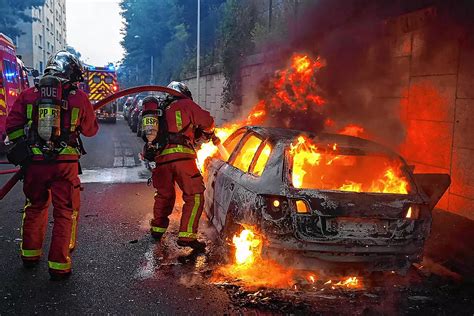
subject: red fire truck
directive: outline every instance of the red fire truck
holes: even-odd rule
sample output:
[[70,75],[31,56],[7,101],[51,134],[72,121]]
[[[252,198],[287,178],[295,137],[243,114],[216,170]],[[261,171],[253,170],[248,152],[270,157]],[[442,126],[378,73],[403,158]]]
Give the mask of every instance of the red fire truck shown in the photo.
[[29,87],[28,78],[28,72],[21,60],[16,55],[15,47],[12,40],[7,36],[1,33],[0,34],[0,152],[3,147],[3,140],[5,137],[5,128],[6,118],[14,102],[19,94],[25,89]]

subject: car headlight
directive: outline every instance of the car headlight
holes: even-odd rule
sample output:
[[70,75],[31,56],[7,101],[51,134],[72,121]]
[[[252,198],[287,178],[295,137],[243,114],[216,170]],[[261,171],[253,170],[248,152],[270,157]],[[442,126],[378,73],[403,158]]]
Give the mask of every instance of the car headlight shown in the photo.
[[405,217],[407,219],[418,219],[420,214],[420,205],[412,204],[407,210]]

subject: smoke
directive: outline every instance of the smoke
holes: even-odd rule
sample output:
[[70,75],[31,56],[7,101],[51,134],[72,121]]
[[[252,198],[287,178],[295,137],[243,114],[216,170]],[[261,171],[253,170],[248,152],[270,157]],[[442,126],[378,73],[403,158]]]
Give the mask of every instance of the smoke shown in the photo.
[[[410,51],[413,44],[410,37],[403,43],[405,34],[414,30],[396,31],[397,25],[390,25],[390,21],[403,14],[432,6],[436,8],[436,18],[425,23],[428,27],[421,27],[425,41],[435,44],[420,49],[417,53],[423,56],[422,61],[429,65],[436,63],[436,59],[446,47],[443,47],[449,37],[453,38],[453,33],[466,35],[473,25],[472,10],[464,10],[473,7],[473,1],[456,1],[456,5],[449,4],[445,1],[411,0],[385,1],[371,0],[320,0],[305,8],[296,21],[292,21],[288,37],[277,46],[282,50],[280,67],[296,52],[304,52],[314,56],[320,56],[325,62],[325,66],[314,75],[318,88],[318,93],[325,101],[325,105],[315,112],[305,111],[296,115],[285,113],[283,122],[273,120],[270,125],[290,126],[296,129],[319,131],[324,128],[323,123],[328,117],[334,122],[334,126],[325,126],[327,131],[334,132],[349,124],[362,125],[371,138],[395,148],[404,141],[406,132],[402,118],[402,104],[408,90],[410,65]],[[270,98],[273,92],[266,79],[259,90],[260,100]],[[408,47],[409,53],[403,52]]]

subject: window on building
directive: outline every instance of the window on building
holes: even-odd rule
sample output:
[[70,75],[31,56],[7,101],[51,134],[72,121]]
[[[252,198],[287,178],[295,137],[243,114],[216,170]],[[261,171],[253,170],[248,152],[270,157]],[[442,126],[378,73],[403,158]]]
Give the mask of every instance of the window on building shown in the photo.
[[39,42],[39,46],[42,47],[43,39],[42,35],[38,35]]
[[46,29],[49,30],[50,21],[48,17],[46,20]]

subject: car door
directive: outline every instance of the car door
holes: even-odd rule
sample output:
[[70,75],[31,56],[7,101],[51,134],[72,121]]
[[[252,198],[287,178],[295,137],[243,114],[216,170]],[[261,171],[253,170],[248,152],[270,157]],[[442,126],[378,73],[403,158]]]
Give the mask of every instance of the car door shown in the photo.
[[250,176],[249,172],[253,164],[252,163],[257,152],[264,140],[253,133],[248,133],[239,143],[230,157],[228,163],[222,165],[218,172],[215,184],[215,214],[213,222],[219,231],[223,229],[225,225],[230,203],[233,199],[234,194],[241,196],[245,196],[246,187],[241,184],[242,181],[245,181],[245,177]]
[[228,180],[220,174],[220,169],[227,164],[246,132],[245,128],[244,130],[239,130],[227,138],[227,140],[222,144],[229,154],[229,158],[226,162],[220,158],[213,158],[206,168],[207,171],[205,176],[206,180],[205,205],[204,209],[209,219],[218,229],[221,226],[219,222],[214,223],[215,216],[216,212],[220,209],[222,196],[221,189]]

